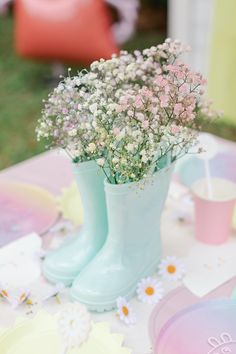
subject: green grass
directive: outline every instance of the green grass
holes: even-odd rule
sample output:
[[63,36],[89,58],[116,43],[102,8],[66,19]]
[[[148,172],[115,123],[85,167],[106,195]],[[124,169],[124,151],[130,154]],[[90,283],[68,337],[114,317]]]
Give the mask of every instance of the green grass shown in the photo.
[[[15,55],[13,47],[13,22],[10,16],[5,18],[0,18],[0,169],[4,168],[11,165],[26,159],[40,152],[44,151],[44,147],[35,140],[35,128],[37,120],[40,116],[40,112],[42,108],[42,99],[45,98],[50,90],[44,86],[44,78],[50,75],[50,64],[21,59]],[[164,39],[164,35],[154,32],[150,33],[139,33],[130,42],[125,45],[126,49],[131,50],[137,48],[141,49],[160,42]],[[236,128],[221,122],[218,122],[210,127],[211,132],[229,139],[236,139]]]
[[48,94],[47,90],[43,87],[41,79],[49,70],[49,65],[41,64],[34,62],[26,61],[17,57],[14,53],[13,46],[13,24],[11,18],[1,18],[0,33],[0,168],[3,168],[23,160],[42,151],[43,147],[39,145],[36,141],[34,132],[37,119],[39,118],[42,105],[42,99]]

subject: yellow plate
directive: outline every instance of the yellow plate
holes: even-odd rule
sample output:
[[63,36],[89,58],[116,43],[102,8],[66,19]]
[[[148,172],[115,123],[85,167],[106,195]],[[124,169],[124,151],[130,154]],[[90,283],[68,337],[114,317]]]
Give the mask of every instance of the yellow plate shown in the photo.
[[[59,335],[56,316],[52,316],[42,310],[34,319],[26,319],[19,322],[12,328],[7,328],[0,331],[0,354],[60,354],[62,351],[62,340]],[[132,354],[131,350],[122,346],[123,336],[119,334],[114,334],[110,332],[109,324],[105,323],[94,323],[88,340],[78,349],[69,350],[68,354]]]
[[46,190],[37,186],[28,184],[5,181],[1,181],[0,184],[0,247],[23,236],[32,232],[42,234],[52,226],[58,217],[58,211],[55,197]]
[[83,208],[81,199],[79,191],[76,182],[74,182],[68,187],[63,189],[61,194],[58,200],[59,209],[65,219],[72,221],[74,225],[78,226],[82,224],[83,222]]

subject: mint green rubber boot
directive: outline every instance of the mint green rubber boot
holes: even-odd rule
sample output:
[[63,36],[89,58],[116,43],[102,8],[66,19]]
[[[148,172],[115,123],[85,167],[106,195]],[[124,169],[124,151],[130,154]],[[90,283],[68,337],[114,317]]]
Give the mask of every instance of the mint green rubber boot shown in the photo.
[[[128,299],[134,295],[137,284],[141,278],[151,275],[157,270],[161,255],[160,222],[162,212],[168,192],[171,176],[174,167],[173,164],[168,167],[162,169],[147,181],[120,185],[112,185],[105,181],[105,189],[107,205],[108,219],[108,226],[109,230],[108,237],[103,247],[98,254],[83,270],[78,276],[73,283],[71,291],[72,297],[87,306],[90,310],[100,312],[114,308],[116,304],[116,300],[119,296],[123,296]],[[139,186],[143,184],[143,189]]]
[[107,236],[107,215],[104,188],[104,174],[94,161],[90,161],[79,164],[74,167],[75,176],[77,181],[84,209],[84,223],[81,232],[70,242],[58,249],[48,254],[43,264],[43,273],[48,280],[55,283],[61,282],[66,285],[70,285],[86,264],[96,255],[103,245]]

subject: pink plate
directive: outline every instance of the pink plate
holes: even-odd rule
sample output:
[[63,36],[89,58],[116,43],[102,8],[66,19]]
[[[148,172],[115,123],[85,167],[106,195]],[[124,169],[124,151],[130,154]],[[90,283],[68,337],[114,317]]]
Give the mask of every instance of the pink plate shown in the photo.
[[235,334],[236,320],[236,301],[232,299],[216,299],[206,301],[190,306],[181,311],[169,320],[162,330],[155,344],[154,351],[155,354],[223,354],[230,353],[232,354],[236,352],[236,338]]
[[199,298],[190,292],[187,288],[183,287],[179,287],[168,294],[162,301],[157,304],[152,313],[149,322],[149,332],[153,346],[156,341],[161,331],[167,322],[174,316],[179,312],[189,306],[203,302],[207,300],[225,298],[229,298],[236,284],[236,276],[229,281],[225,283],[203,298]]
[[50,193],[43,189],[33,185],[27,184],[4,181],[0,181],[0,246],[2,246],[32,232],[42,234],[55,223],[58,216],[56,201],[54,197]]

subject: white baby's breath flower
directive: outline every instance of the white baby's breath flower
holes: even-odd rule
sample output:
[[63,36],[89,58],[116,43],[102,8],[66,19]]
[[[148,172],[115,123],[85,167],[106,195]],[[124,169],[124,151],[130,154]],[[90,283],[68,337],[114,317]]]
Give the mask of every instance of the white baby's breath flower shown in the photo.
[[123,159],[122,157],[120,161],[122,165],[126,165],[127,163],[127,159],[123,157]]
[[[66,150],[76,163],[93,160],[99,160],[105,158],[108,178],[112,175],[110,183],[123,183],[136,182],[159,170],[160,166],[157,159],[165,157],[168,151],[170,162],[174,161],[186,153],[193,144],[197,137],[190,132],[197,130],[199,123],[197,118],[204,115],[211,116],[208,104],[202,104],[203,87],[205,82],[200,74],[194,72],[186,65],[178,60],[182,54],[186,52],[186,47],[179,42],[167,39],[163,44],[132,53],[124,51],[108,60],[103,59],[92,63],[88,72],[83,71],[76,76],[65,78],[49,96],[37,128],[37,140],[45,138],[49,142],[48,146],[60,147]],[[170,126],[179,128],[174,130],[170,131]],[[146,150],[145,154],[141,155],[140,150]],[[119,156],[119,161],[114,160],[115,156]]]
[[149,159],[148,159],[147,155],[143,154],[145,155],[142,155],[141,161],[145,163],[147,163]]
[[94,143],[90,143],[88,146],[88,151],[92,153],[94,153],[96,150],[96,145]]
[[145,129],[147,129],[149,126],[149,121],[148,120],[144,120],[142,123],[142,127]]
[[98,165],[102,167],[103,167],[105,163],[105,159],[104,158],[100,158],[96,160]]
[[98,108],[97,103],[95,103],[91,105],[90,108],[91,113],[93,113],[94,114],[97,110],[97,106]]
[[134,149],[134,144],[130,143],[128,143],[126,147],[126,150],[132,152]]
[[69,131],[68,134],[68,135],[72,137],[76,136],[77,132],[77,130],[75,129],[73,129]]
[[114,163],[115,164],[119,163],[119,158],[115,157],[112,159],[113,164]]

